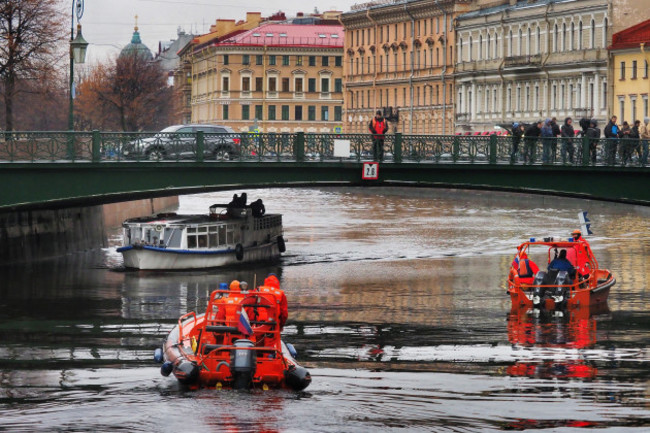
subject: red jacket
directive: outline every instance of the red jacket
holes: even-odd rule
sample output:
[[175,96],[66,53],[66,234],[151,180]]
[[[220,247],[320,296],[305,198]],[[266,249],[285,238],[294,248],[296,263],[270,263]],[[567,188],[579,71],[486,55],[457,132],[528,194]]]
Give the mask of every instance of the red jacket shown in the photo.
[[264,284],[274,295],[278,306],[278,318],[280,326],[280,329],[282,329],[288,317],[288,304],[286,296],[282,290],[280,289],[280,285],[279,281],[275,275],[270,275],[265,279]]
[[376,117],[372,119],[369,124],[369,130],[373,135],[375,139],[381,139],[388,129],[388,125],[386,120],[382,117],[378,121]]

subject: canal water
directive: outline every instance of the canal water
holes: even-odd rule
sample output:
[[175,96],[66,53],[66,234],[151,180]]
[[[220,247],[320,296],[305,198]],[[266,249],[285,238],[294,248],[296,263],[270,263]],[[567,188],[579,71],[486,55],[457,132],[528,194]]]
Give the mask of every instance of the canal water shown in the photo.
[[[124,270],[118,253],[119,231],[110,232],[111,248],[80,253],[56,261],[0,268],[0,431],[154,431],[303,432],[432,431],[476,432],[502,430],[572,431],[583,426],[608,431],[649,431],[650,425],[650,209],[564,198],[467,191],[406,188],[247,190],[249,199],[263,198],[267,212],[282,212],[288,251],[277,264],[216,271],[154,272]],[[297,346],[300,361],[310,369],[314,382],[305,392],[273,391],[240,392],[208,390],[192,392],[181,389],[173,377],[161,377],[152,353],[182,313],[205,308],[210,291],[233,279],[259,282],[271,271],[279,275],[289,300],[290,316],[284,339]],[[617,275],[606,309],[580,309],[561,316],[511,310],[504,283],[516,244],[530,237],[566,236],[576,227],[579,210],[588,210],[595,234],[589,238],[600,263]],[[228,202],[233,191],[180,197],[180,212],[203,213],[213,203]]]

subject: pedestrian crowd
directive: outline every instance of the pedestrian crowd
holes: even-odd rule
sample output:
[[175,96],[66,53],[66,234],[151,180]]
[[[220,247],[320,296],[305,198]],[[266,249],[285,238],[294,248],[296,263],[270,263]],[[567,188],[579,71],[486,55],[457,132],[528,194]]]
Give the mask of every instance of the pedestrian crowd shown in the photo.
[[[576,138],[585,137],[589,139],[589,152],[592,163],[596,164],[598,146],[604,143],[604,162],[609,165],[615,165],[617,153],[623,166],[631,163],[635,154],[640,165],[647,165],[648,159],[650,136],[650,118],[646,117],[643,123],[637,119],[631,126],[626,120],[621,127],[617,123],[617,117],[613,115],[604,130],[605,140],[601,141],[601,131],[596,120],[583,118],[579,122],[580,129],[576,130],[571,117],[566,118],[563,125],[559,127],[555,117],[527,125],[523,123],[515,122],[512,128],[512,136],[511,163],[516,163],[520,154],[524,164],[531,164],[535,162],[537,144],[540,140],[542,144],[542,162],[548,164],[557,162],[558,144],[560,144],[560,156],[563,164],[575,162],[576,146],[582,143]],[[523,141],[523,149],[520,147]]]

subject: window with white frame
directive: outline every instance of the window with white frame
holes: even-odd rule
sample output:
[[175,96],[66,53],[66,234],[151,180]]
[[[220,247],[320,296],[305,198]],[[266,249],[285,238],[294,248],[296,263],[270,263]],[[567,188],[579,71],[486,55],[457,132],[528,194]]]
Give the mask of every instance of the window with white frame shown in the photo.
[[624,118],[624,113],[625,103],[624,96],[620,96],[618,97],[619,107],[619,114],[618,118],[621,122]]
[[583,48],[583,25],[582,21],[580,21],[578,27],[579,28],[578,33],[578,42],[577,46],[578,50],[582,50]]

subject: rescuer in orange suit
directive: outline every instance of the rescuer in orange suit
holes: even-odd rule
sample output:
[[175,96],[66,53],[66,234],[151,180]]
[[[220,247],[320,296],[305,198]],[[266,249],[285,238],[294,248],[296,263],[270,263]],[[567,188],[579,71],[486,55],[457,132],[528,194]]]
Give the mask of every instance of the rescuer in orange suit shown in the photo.
[[519,277],[521,283],[526,284],[532,284],[535,276],[539,269],[537,265],[533,261],[528,258],[526,253],[522,252],[519,257],[518,270]]
[[[241,286],[239,280],[234,280],[229,284],[229,289],[231,295],[235,296],[239,295],[241,292]],[[226,307],[223,303],[217,312],[216,319],[218,321],[225,322],[226,318]]]
[[288,304],[286,296],[280,288],[280,282],[275,274],[269,274],[264,281],[264,286],[275,296],[278,307],[278,318],[281,331],[285,324],[288,317]]
[[589,244],[587,241],[582,235],[580,230],[577,229],[572,232],[572,235],[574,242],[582,242],[589,246]]

